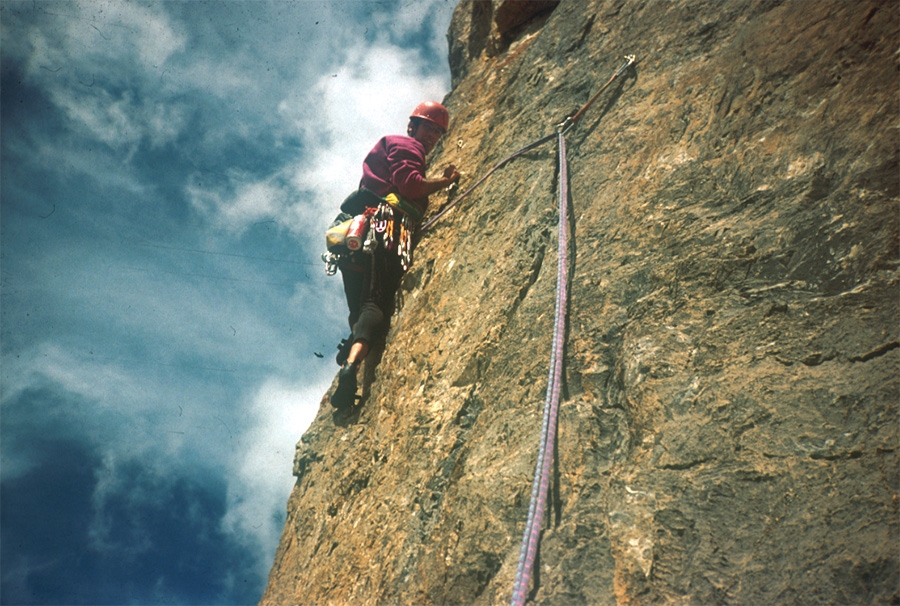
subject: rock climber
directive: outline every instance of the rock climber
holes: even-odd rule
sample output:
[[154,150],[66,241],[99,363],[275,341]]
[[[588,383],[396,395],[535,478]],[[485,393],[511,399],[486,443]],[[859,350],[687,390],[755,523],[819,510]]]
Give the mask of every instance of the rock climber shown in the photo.
[[380,139],[365,158],[359,188],[342,203],[341,210],[350,215],[364,215],[370,220],[369,229],[378,232],[378,239],[374,246],[353,252],[339,262],[349,313],[348,319],[352,333],[340,346],[337,361],[341,366],[338,378],[338,386],[330,399],[335,408],[344,409],[353,405],[356,399],[357,373],[376,335],[393,312],[395,296],[403,274],[408,269],[420,220],[428,208],[429,196],[457,181],[461,175],[453,165],[446,166],[440,178],[426,178],[426,158],[449,127],[449,113],[442,104],[427,100],[417,106],[410,116],[406,135],[389,135]]

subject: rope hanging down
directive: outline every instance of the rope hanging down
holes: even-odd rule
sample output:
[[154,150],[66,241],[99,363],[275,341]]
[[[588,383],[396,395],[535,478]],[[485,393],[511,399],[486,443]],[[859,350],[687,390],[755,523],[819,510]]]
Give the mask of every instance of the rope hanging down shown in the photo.
[[559,217],[557,290],[553,340],[547,391],[543,416],[542,434],[534,477],[530,506],[521,548],[513,594],[512,605],[517,606],[524,604],[539,541],[541,524],[547,501],[555,441],[562,374],[568,283],[568,219],[567,215],[568,197],[568,182],[565,140],[563,130],[558,131],[559,163]]
[[605,89],[635,61],[634,55],[628,55],[624,63],[601,89],[572,117],[557,126],[559,177],[558,200],[558,265],[554,328],[547,392],[543,414],[542,431],[525,531],[523,537],[512,598],[512,606],[522,606],[525,602],[538,547],[543,516],[546,507],[556,438],[565,345],[566,312],[568,296],[568,182],[565,135],[571,129]]

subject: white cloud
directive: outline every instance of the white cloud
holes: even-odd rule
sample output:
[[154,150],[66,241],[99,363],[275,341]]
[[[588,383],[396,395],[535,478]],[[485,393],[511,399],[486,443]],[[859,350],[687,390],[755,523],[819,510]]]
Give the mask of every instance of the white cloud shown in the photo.
[[140,4],[129,2],[111,2],[107,0],[84,0],[76,4],[81,13],[81,18],[69,22],[69,35],[71,40],[89,51],[86,55],[102,60],[119,57],[123,51],[133,53],[137,63],[147,70],[161,70],[165,63],[172,54],[184,48],[186,39],[183,33],[176,30],[165,12],[157,12]]
[[[142,144],[157,148],[176,140],[188,126],[190,109],[184,95],[192,90],[218,99],[234,112],[231,120],[219,122],[200,136],[210,143],[236,137],[251,139],[257,131],[299,134],[306,152],[302,165],[287,165],[248,184],[240,170],[230,174],[228,190],[186,185],[186,196],[216,224],[241,234],[246,226],[261,219],[278,218],[300,237],[312,237],[346,195],[357,186],[362,158],[381,135],[404,132],[409,111],[422,99],[441,99],[449,87],[449,72],[445,65],[435,71],[417,50],[403,48],[388,41],[425,25],[431,47],[440,46],[439,56],[446,53],[445,31],[450,12],[437,10],[441,2],[408,3],[388,17],[374,12],[375,26],[385,32],[374,45],[349,38],[342,8],[336,4],[317,8],[323,27],[314,31],[327,44],[298,47],[281,35],[273,40],[274,51],[254,55],[244,46],[223,58],[208,48],[193,49],[196,42],[185,33],[187,25],[174,21],[162,10],[133,3],[95,1],[46,5],[41,26],[31,25],[27,47],[21,41],[14,52],[27,55],[28,77],[45,88],[54,103],[63,110],[77,131],[125,155],[126,162]],[[258,35],[265,35],[267,23],[279,18],[279,3],[259,5],[258,21],[244,25]],[[309,71],[333,61],[338,56],[342,63],[309,85]],[[313,208],[296,208],[299,200],[314,200]],[[284,183],[279,173],[287,173],[289,183]]]
[[228,500],[229,508],[223,522],[224,529],[257,553],[261,576],[266,577],[282,530],[282,521],[274,513],[283,513],[294,479],[291,473],[295,445],[301,434],[316,416],[322,396],[330,384],[330,378],[316,382],[290,383],[277,379],[269,379],[259,389],[250,406],[250,418],[242,439],[245,448],[235,453],[230,463]]
[[[323,300],[318,291],[327,285],[319,265],[312,281],[292,273],[271,275],[259,267],[266,262],[229,256],[203,255],[131,246],[124,241],[121,250],[99,252],[64,242],[59,247],[45,250],[41,257],[27,260],[21,269],[31,277],[22,287],[22,296],[41,297],[50,310],[64,310],[46,320],[61,327],[49,337],[69,350],[93,351],[93,362],[104,359],[121,360],[125,366],[151,364],[189,364],[226,370],[281,373],[296,372],[300,357],[319,345],[319,335],[310,330],[311,309],[317,314]],[[140,359],[134,360],[128,345],[141,342]],[[252,189],[246,193],[247,207],[253,207],[255,195],[266,196]],[[71,331],[65,327],[76,324],[93,326],[90,330]],[[73,378],[93,366],[71,370]],[[285,331],[296,327],[303,329],[291,334]]]
[[142,469],[141,483],[134,483],[134,478],[125,476],[117,469],[122,459],[128,460],[123,454],[107,451],[104,455],[101,465],[95,472],[96,482],[92,496],[93,516],[88,528],[88,536],[91,547],[95,550],[108,553],[113,552],[118,557],[130,557],[152,548],[153,542],[150,532],[143,530],[139,520],[131,520],[130,530],[127,542],[113,541],[113,520],[108,511],[110,501],[117,498],[127,501],[136,509],[143,503],[152,502],[158,495],[145,492],[144,487],[148,484],[159,485],[159,478],[155,477],[153,465],[149,465]]
[[153,100],[137,99],[135,92],[153,88],[149,81],[159,79],[170,57],[184,48],[185,36],[174,29],[166,15],[134,3],[118,2],[73,2],[36,5],[43,14],[39,24],[31,25],[27,36],[15,38],[11,51],[13,55],[24,54],[27,77],[44,89],[56,105],[62,109],[77,128],[115,149],[132,146],[146,137],[156,146],[171,140],[180,128],[182,117],[179,109]]
[[34,419],[46,422],[51,418],[77,429],[85,441],[104,450],[118,449],[133,456],[143,456],[147,451],[175,444],[166,440],[164,429],[170,425],[165,417],[176,413],[180,395],[177,387],[158,382],[159,377],[112,360],[104,360],[89,353],[81,356],[57,343],[42,343],[23,351],[14,357],[4,356],[4,375],[3,406],[7,405],[28,389],[39,389],[49,386],[62,393],[76,396],[74,400],[85,404],[71,407],[43,407],[32,411]]
[[116,97],[101,89],[87,93],[78,90],[58,88],[52,92],[53,100],[67,115],[82,135],[106,145],[115,150],[133,153],[144,140],[155,148],[175,140],[185,123],[185,110],[181,106],[149,101],[137,101],[133,93],[125,90]]
[[[375,27],[389,32],[392,38],[401,39],[422,27],[430,34],[428,45],[433,53],[440,57],[446,56],[447,50],[446,34],[449,27],[452,14],[452,10],[447,10],[447,5],[450,0],[433,0],[409,2],[405,3],[400,10],[390,13],[380,13],[376,15]],[[454,7],[457,1],[452,1]]]
[[[187,186],[187,192],[193,206],[210,218],[214,225],[240,233],[244,231],[252,224],[259,221],[276,217],[281,219],[288,208],[291,193],[276,175],[260,181],[248,182],[237,182],[235,190],[231,192],[217,191],[208,186],[199,187],[192,184]],[[191,177],[190,182],[200,180],[196,177]]]
[[[324,262],[321,269],[317,269],[317,278],[311,283],[298,283],[286,307],[299,317],[305,317],[320,325],[338,327],[341,331],[346,324],[348,311],[339,276],[330,277],[324,276]],[[321,238],[321,244],[324,249],[324,233]]]
[[[92,548],[129,557],[153,547],[153,536],[142,534],[140,521],[135,519],[127,545],[113,539],[113,524],[123,524],[108,514],[110,500],[127,503],[131,511],[139,511],[143,503],[152,503],[174,478],[191,476],[203,470],[220,470],[228,487],[228,510],[221,522],[223,530],[254,553],[261,577],[265,577],[281,532],[280,520],[294,480],[291,474],[294,445],[316,415],[321,399],[333,378],[329,368],[308,369],[303,378],[291,381],[271,376],[260,380],[255,395],[247,401],[217,402],[215,394],[205,393],[206,403],[198,398],[199,392],[182,393],[184,386],[167,386],[155,376],[114,363],[80,358],[55,345],[46,344],[14,359],[5,358],[4,406],[28,388],[46,385],[77,397],[69,399],[86,405],[35,409],[29,413],[37,427],[53,418],[55,424],[73,428],[101,457],[101,464],[95,472],[96,482],[93,494],[93,518],[89,529]],[[4,447],[2,468],[4,480],[19,476],[31,469],[30,452]],[[141,482],[135,485],[133,463],[141,467]]]

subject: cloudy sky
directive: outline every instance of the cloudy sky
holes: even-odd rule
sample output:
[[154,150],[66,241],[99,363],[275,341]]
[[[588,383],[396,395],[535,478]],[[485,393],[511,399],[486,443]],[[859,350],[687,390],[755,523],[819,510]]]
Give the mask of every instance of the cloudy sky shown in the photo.
[[336,371],[333,348],[348,331],[340,279],[323,275],[323,231],[343,197],[357,186],[363,155],[383,134],[404,132],[408,113],[421,99],[441,99],[449,91],[446,34],[455,0],[349,1],[0,1],[2,52],[0,235],[0,365],[0,554],[3,604],[254,604],[261,594],[283,523],[294,445],[308,425]]

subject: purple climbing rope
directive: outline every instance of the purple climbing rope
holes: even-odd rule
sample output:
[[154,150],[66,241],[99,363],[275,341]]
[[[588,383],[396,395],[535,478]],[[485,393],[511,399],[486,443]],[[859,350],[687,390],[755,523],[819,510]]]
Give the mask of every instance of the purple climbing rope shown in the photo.
[[563,365],[568,287],[568,183],[565,138],[561,129],[557,134],[559,154],[559,207],[557,292],[552,351],[540,446],[533,484],[531,501],[520,553],[512,599],[512,606],[522,606],[525,602],[539,542],[541,525],[547,502],[557,427]]
[[[568,291],[568,180],[565,135],[578,121],[604,90],[626,71],[636,60],[635,55],[627,55],[624,63],[588,102],[573,116],[557,126],[559,175],[559,190],[558,266],[555,320],[547,392],[544,409],[541,438],[526,526],[523,537],[512,599],[512,606],[521,606],[525,603],[539,543],[543,515],[546,508],[555,446],[565,346],[565,334]],[[547,137],[535,144],[544,142]]]

